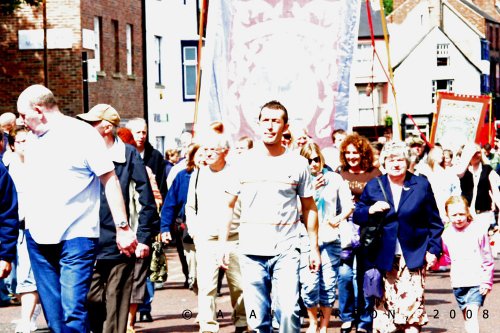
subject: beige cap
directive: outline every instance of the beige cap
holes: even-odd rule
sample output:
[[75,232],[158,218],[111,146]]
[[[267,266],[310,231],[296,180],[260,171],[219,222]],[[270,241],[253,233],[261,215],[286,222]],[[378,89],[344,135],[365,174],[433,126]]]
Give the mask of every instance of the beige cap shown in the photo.
[[89,112],[77,115],[76,117],[85,121],[92,122],[98,121],[105,120],[109,122],[118,128],[121,119],[117,111],[111,106],[107,104],[96,104]]

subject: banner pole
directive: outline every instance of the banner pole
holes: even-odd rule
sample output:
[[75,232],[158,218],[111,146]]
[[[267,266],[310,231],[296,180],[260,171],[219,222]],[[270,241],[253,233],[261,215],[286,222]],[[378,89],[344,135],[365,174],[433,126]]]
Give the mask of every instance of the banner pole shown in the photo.
[[203,0],[201,8],[200,13],[199,36],[197,52],[197,67],[196,88],[195,107],[193,123],[192,134],[193,138],[195,135],[195,127],[197,123],[199,107],[199,103],[201,83],[201,62],[203,42],[203,36],[205,21],[204,17],[205,17],[206,0]]
[[396,121],[393,122],[393,135],[395,134],[394,132],[395,128],[398,132],[399,140],[403,140],[401,130],[400,118],[399,114],[395,88],[394,85],[394,76],[391,63],[389,40],[386,20],[384,7],[383,0],[379,0],[380,4],[380,10],[381,20],[384,37],[385,45],[386,45],[387,59],[391,88],[394,100],[394,109],[396,116]]

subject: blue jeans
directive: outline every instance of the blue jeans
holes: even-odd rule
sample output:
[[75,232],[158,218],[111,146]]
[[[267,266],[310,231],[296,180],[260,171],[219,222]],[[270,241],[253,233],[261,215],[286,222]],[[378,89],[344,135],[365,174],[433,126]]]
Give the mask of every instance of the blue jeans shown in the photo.
[[144,312],[151,313],[152,309],[151,305],[153,301],[155,291],[155,287],[153,281],[152,283],[148,275],[146,282],[146,290],[143,303],[139,304],[138,306],[138,310],[140,313]]
[[0,279],[0,304],[3,305],[10,305],[9,303],[11,299],[9,295],[9,293],[6,287],[3,279]]
[[[374,301],[373,297],[364,297],[363,288],[363,280],[365,269],[363,266],[364,259],[360,254],[358,249],[353,257],[347,260],[342,260],[339,269],[338,289],[339,293],[339,314],[342,322],[355,322],[358,328],[362,328],[371,331],[373,318],[374,305]],[[356,257],[356,262],[353,261]]]
[[321,244],[319,248],[321,257],[321,265],[320,270],[316,273],[311,273],[309,267],[309,261],[310,245],[309,249],[301,253],[300,275],[301,289],[301,296],[307,308],[314,308],[319,305],[323,307],[333,307],[337,285],[339,265],[340,265],[340,241]]
[[88,332],[87,295],[89,291],[92,277],[94,263],[96,258],[96,246],[98,242],[98,238],[76,238],[55,244],[37,244],[32,238],[28,230],[26,236],[30,257],[45,317],[52,332],[59,333],[75,333]]
[[274,307],[280,310],[275,312],[280,326],[279,331],[283,333],[291,333],[300,332],[300,322],[298,310],[299,290],[299,263],[300,255],[299,250],[294,247],[282,253],[275,256],[240,255],[240,266],[242,278],[242,286],[246,312],[247,322],[250,328],[260,333],[272,333],[271,290],[273,295],[272,300],[275,301]]

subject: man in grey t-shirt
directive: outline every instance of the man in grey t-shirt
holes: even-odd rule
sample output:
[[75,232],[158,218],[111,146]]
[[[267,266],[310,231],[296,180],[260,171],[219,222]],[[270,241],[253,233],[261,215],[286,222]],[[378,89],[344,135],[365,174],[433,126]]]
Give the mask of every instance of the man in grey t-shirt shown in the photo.
[[[228,197],[227,228],[223,229],[219,238],[224,250],[231,222],[232,212],[238,197],[241,203],[241,211],[239,235],[240,245],[240,265],[247,320],[250,329],[262,333],[272,332],[271,302],[271,287],[280,325],[280,332],[292,333],[301,331],[298,313],[299,285],[299,233],[298,226],[301,221],[300,217],[299,202],[302,209],[302,216],[308,232],[311,244],[310,267],[315,273],[321,265],[317,238],[318,218],[307,161],[296,153],[288,152],[281,144],[282,134],[288,127],[288,114],[286,108],[276,100],[265,104],[261,109],[259,117],[259,125],[262,143],[242,156],[240,163],[234,169],[236,173],[232,185],[227,188]],[[228,267],[228,253],[224,253],[221,266]]]

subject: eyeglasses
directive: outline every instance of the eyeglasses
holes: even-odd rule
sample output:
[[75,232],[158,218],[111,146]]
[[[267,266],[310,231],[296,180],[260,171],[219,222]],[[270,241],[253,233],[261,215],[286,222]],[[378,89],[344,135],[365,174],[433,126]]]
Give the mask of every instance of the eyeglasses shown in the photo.
[[286,140],[290,140],[291,138],[291,134],[287,133],[285,133],[281,136]]
[[320,163],[321,160],[319,156],[316,157],[312,159],[308,158],[308,160],[309,164],[313,163],[311,162]]

